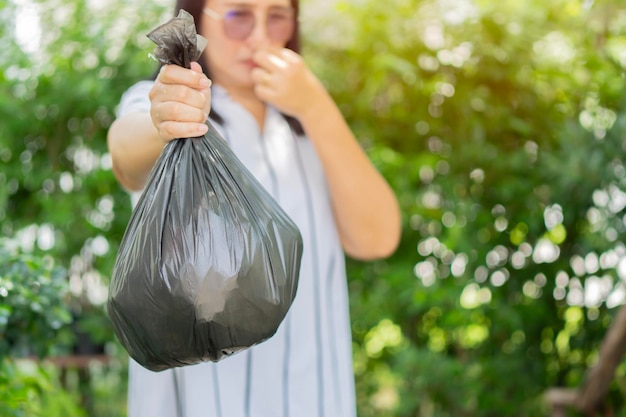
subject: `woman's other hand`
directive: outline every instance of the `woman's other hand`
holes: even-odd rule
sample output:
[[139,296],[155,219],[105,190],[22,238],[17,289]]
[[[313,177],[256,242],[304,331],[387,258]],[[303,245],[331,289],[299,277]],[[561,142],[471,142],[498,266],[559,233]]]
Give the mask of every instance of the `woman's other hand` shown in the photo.
[[325,88],[299,55],[290,49],[271,47],[259,49],[252,57],[258,66],[252,70],[252,76],[255,83],[255,94],[262,100],[276,107],[282,112],[301,120],[306,113],[313,107],[316,101],[327,95]]
[[206,120],[210,111],[211,94],[210,90],[211,82],[203,73],[199,63],[193,62],[190,70],[176,65],[166,65],[162,67],[149,94],[151,105],[150,115],[155,126],[158,131],[160,139],[166,142],[179,138],[188,138],[202,136],[207,132]]

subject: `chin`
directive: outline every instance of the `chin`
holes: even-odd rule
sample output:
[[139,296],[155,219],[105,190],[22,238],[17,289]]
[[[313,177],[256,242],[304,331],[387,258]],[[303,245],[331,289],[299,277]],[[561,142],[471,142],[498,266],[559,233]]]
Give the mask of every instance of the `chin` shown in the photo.
[[241,87],[250,88],[254,87],[254,81],[253,81],[251,68],[246,68],[241,70],[232,72],[232,81]]
[[239,80],[238,85],[239,83],[240,87],[247,88],[254,88],[255,84],[251,76],[250,75],[246,77]]

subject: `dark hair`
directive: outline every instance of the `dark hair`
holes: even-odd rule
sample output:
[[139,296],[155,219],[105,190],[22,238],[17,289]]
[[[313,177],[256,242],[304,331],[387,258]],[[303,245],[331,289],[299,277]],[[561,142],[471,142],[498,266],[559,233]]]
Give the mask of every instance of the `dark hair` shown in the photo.
[[[193,16],[197,32],[199,32],[200,25],[203,17],[204,2],[197,0],[177,0],[175,5],[174,16],[178,15],[179,12],[182,8]],[[292,50],[297,53],[300,53],[299,14],[299,0],[289,0],[294,10],[296,19],[294,32],[291,38],[287,43],[285,47]],[[303,135],[303,128],[299,121],[290,115],[282,114],[294,132],[299,135]],[[217,123],[221,125],[224,121],[222,117],[217,112],[212,109],[210,114],[210,118]],[[211,75],[209,69],[205,66],[205,61],[201,55],[199,62],[202,67],[205,74],[211,79]]]

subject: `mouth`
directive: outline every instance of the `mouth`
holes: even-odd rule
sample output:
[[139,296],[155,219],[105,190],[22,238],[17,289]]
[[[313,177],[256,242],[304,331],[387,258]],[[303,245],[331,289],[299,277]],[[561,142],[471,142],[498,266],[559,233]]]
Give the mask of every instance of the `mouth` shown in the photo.
[[254,68],[258,67],[258,66],[255,61],[254,61],[251,59],[245,59],[247,60],[243,60],[244,65],[245,65],[250,68]]

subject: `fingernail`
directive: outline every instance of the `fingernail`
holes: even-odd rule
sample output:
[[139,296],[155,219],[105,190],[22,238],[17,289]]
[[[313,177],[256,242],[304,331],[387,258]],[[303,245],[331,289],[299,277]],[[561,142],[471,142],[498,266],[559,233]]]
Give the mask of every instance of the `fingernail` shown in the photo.
[[203,135],[208,132],[208,126],[205,124],[203,124],[199,126],[198,131],[199,135]]
[[199,82],[200,86],[206,88],[211,86],[211,82],[208,78],[204,77],[202,78],[201,78]]

